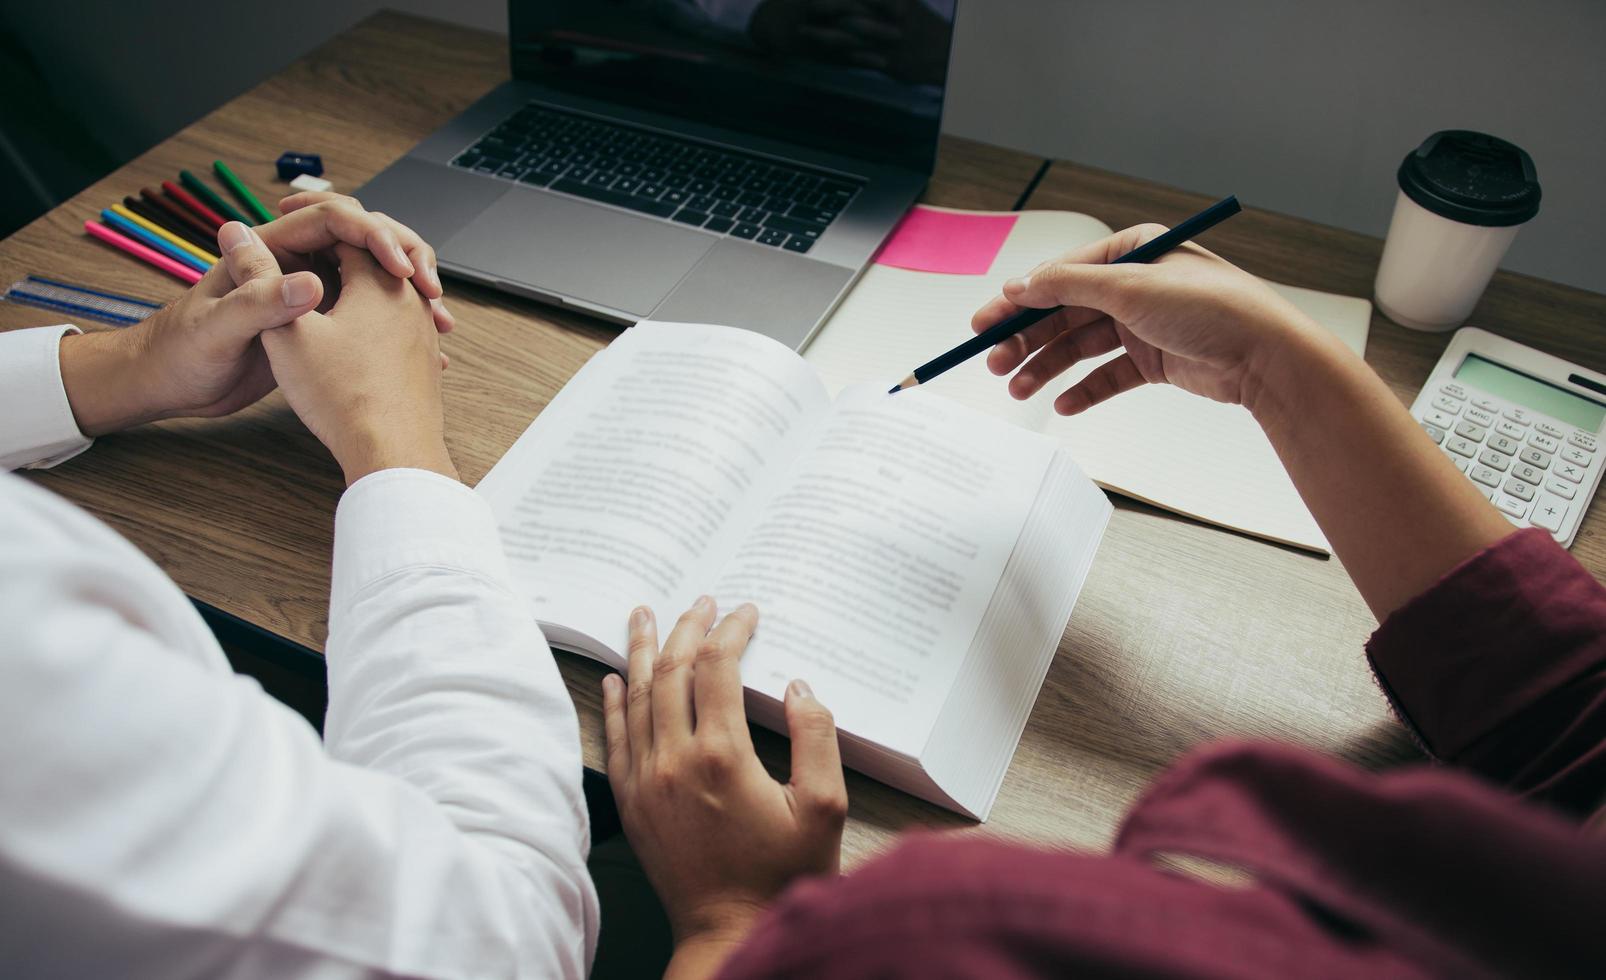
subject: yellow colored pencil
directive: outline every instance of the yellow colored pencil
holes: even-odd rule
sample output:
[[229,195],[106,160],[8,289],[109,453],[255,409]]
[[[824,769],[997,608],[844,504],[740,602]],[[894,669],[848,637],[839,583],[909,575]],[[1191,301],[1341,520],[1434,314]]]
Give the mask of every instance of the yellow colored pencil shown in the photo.
[[121,204],[113,204],[110,209],[123,217],[191,254],[206,263],[213,264],[219,261],[219,257],[200,248],[156,224],[133,212]]

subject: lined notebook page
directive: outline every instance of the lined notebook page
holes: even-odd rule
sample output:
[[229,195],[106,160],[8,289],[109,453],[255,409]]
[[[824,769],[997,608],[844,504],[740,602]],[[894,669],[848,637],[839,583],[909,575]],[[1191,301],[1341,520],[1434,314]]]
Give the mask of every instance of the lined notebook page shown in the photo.
[[[1144,386],[1068,420],[1052,413],[1052,398],[1100,362],[1088,363],[1025,403],[1009,399],[1003,380],[990,374],[979,357],[922,386],[977,409],[1050,434],[1067,445],[1088,476],[1107,488],[1207,522],[1327,554],[1329,547],[1265,437],[1246,410],[1209,401],[1164,385]],[[1109,234],[1109,227],[1087,215],[1065,212],[1023,212],[987,275],[955,277],[872,265],[804,354],[833,393],[850,384],[870,381],[890,388],[914,367],[970,336],[970,314],[998,292],[1004,279],[1024,273],[1039,262]],[[1363,352],[1372,310],[1368,301],[1273,283],[1269,284],[1359,353]]]
[[[875,383],[885,390],[903,379],[915,367],[974,335],[969,326],[971,314],[999,291],[1004,280],[1025,273],[1040,262],[1110,234],[1109,227],[1089,216],[1065,212],[1022,212],[986,275],[945,275],[872,264],[803,354],[833,393],[854,384]],[[980,356],[942,375],[921,388],[1032,429],[1041,428],[1051,413],[1050,405],[1011,400],[1001,379],[988,373]]]

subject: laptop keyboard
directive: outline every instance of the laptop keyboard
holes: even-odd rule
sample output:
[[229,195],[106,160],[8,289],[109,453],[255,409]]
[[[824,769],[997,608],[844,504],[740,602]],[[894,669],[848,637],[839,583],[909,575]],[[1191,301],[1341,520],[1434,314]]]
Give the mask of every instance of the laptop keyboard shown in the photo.
[[805,254],[863,186],[834,175],[776,163],[772,160],[533,104],[515,112],[452,161],[453,166],[620,207],[720,234]]

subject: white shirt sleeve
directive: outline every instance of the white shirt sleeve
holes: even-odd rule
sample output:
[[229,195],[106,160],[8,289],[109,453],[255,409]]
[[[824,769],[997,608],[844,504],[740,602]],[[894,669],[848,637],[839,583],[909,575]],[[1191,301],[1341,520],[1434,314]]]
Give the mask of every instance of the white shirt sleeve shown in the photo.
[[47,468],[74,457],[89,447],[92,441],[78,430],[60,374],[59,346],[62,336],[80,331],[69,325],[0,331],[0,470],[10,471],[20,467]]
[[384,471],[354,484],[339,505],[328,655],[331,687],[327,747],[301,718],[228,669],[219,648],[178,589],[134,548],[88,515],[13,476],[0,475],[0,838],[0,962],[17,975],[155,977],[273,976],[584,977],[597,935],[597,904],[584,861],[588,844],[576,716],[548,648],[523,603],[510,591],[492,516],[477,495],[453,481],[421,471]]

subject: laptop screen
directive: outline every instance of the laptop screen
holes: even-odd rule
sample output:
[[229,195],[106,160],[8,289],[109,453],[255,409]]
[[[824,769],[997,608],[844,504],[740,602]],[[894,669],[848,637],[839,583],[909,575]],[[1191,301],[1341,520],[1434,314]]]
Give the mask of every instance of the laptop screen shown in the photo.
[[956,0],[509,0],[513,75],[571,92],[863,158],[930,171],[936,151]]

